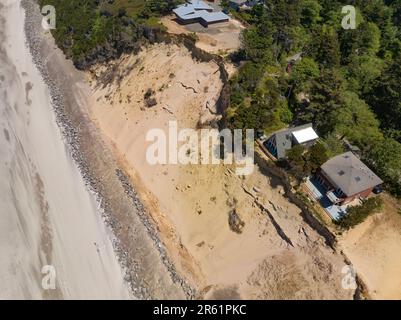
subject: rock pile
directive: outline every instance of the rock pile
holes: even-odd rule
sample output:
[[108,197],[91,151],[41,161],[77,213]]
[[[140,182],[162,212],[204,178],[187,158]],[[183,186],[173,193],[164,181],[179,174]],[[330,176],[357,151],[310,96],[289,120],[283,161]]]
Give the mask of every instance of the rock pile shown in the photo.
[[[106,200],[104,186],[100,181],[91,171],[90,166],[81,150],[80,135],[76,128],[72,122],[68,112],[65,107],[65,100],[61,91],[61,86],[56,80],[52,78],[47,67],[47,61],[43,58],[42,49],[44,37],[44,31],[41,26],[42,17],[36,3],[30,0],[22,0],[21,4],[27,14],[25,16],[25,32],[28,47],[32,56],[33,61],[40,72],[45,83],[48,87],[50,92],[52,106],[56,116],[57,124],[61,130],[63,136],[66,140],[68,150],[79,169],[86,185],[97,201],[99,206],[100,211],[105,222],[113,231],[122,228],[121,223],[114,217],[110,213],[110,206]],[[175,283],[179,283],[186,295],[189,299],[194,298],[196,293],[178,274],[169,259],[165,248],[163,244],[160,240],[156,229],[149,219],[149,217],[145,210],[136,193],[130,185],[128,179],[120,169],[116,173],[128,197],[132,200],[133,204],[137,210],[138,216],[148,232],[150,237],[154,242],[156,248],[160,254],[163,263],[170,273],[172,279]],[[139,268],[138,263],[128,258],[129,253],[124,248],[118,238],[114,237],[112,240],[113,246],[125,275],[125,279],[130,286],[135,297],[139,299],[149,299],[153,298],[146,287],[138,285],[140,281],[138,273]]]

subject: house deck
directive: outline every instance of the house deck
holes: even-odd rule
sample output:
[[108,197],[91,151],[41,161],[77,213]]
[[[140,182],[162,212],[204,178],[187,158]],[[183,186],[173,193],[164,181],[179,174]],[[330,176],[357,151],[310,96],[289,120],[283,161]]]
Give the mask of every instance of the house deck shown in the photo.
[[316,179],[308,177],[305,185],[309,190],[311,195],[315,200],[319,202],[326,212],[335,220],[339,219],[346,214],[347,205],[334,205],[330,200],[326,194],[326,190]]

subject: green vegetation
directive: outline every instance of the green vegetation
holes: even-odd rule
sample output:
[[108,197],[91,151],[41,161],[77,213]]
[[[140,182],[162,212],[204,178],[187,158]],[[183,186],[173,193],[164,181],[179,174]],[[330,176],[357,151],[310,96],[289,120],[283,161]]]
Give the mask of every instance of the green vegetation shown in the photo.
[[383,200],[379,197],[373,197],[362,201],[362,204],[357,206],[349,207],[347,211],[347,214],[337,221],[335,223],[344,228],[348,229],[362,222],[372,213],[377,212],[381,210],[383,206]]
[[[266,134],[287,126],[312,122],[323,141],[319,148],[325,148],[324,157],[330,157],[343,151],[341,140],[344,138],[361,149],[363,160],[385,180],[387,189],[401,197],[401,0],[356,0],[352,2],[357,7],[357,29],[344,31],[341,26],[341,8],[349,1],[327,0],[267,0],[250,11],[236,13],[247,25],[241,36],[241,49],[232,55],[233,61],[242,65],[238,74],[230,80],[230,103],[225,113],[225,124],[230,128],[251,128],[263,130]],[[49,4],[55,6],[57,15],[57,28],[52,32],[58,45],[78,68],[85,68],[96,62],[100,62],[119,57],[123,52],[136,52],[144,41],[155,41],[164,31],[158,21],[159,17],[170,12],[181,0],[39,0],[40,5]],[[295,149],[293,162],[303,173],[314,172],[316,164],[303,165],[301,160],[319,163],[321,159],[309,160],[310,154]],[[289,60],[297,54],[301,54],[301,59]]]
[[288,161],[291,167],[291,171],[294,176],[298,178],[301,178],[309,175],[315,173],[318,168],[325,162],[329,159],[329,155],[330,153],[326,146],[322,142],[318,142],[310,148],[306,149],[301,145],[296,145],[291,149],[287,153]]
[[146,38],[152,40],[163,27],[158,22],[157,17],[168,12],[180,2],[179,0],[83,0],[39,0],[39,5],[53,5],[56,9],[57,26],[53,34],[58,45],[68,57],[72,59],[77,67],[84,68],[96,62],[118,57],[124,52],[131,52],[139,49],[142,41]]
[[[397,196],[401,196],[401,11],[401,1],[369,0],[357,0],[353,2],[357,10],[357,29],[348,31],[341,27],[342,14],[341,9],[348,1],[308,0],[268,0],[240,16],[250,26],[242,33],[240,50],[232,55],[232,60],[241,65],[238,75],[230,81],[231,91],[230,104],[225,113],[226,124],[232,128],[254,128],[268,133],[286,126],[312,122],[322,140],[321,148],[325,148],[325,158],[344,152],[341,139],[346,138],[350,143],[360,148],[363,160],[386,182],[386,188]],[[297,147],[289,153],[290,162],[298,176],[314,171],[314,164],[308,165],[310,155]],[[301,60],[296,58],[300,52]]]

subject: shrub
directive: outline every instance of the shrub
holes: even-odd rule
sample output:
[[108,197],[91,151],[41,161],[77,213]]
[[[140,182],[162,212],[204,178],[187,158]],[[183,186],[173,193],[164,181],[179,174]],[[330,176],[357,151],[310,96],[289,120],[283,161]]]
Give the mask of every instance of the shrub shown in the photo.
[[348,208],[347,212],[348,213],[335,223],[346,229],[348,229],[362,222],[370,215],[375,212],[380,211],[383,205],[383,200],[379,197],[373,197],[362,201],[362,205],[355,206]]
[[329,159],[327,147],[323,144],[324,143],[318,142],[312,146],[309,151],[309,156],[308,163],[310,167],[311,172],[314,173],[318,170],[317,169]]

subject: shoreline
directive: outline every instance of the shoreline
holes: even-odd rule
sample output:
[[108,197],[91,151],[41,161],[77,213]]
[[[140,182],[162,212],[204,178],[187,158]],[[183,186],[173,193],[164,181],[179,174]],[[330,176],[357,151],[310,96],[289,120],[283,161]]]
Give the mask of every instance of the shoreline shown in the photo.
[[[8,299],[129,299],[134,298],[124,280],[124,276],[113,247],[109,231],[102,220],[98,206],[92,193],[88,190],[82,177],[68,150],[65,140],[56,122],[56,117],[51,101],[49,90],[35,64],[28,48],[24,30],[25,13],[19,1],[0,0],[0,7],[0,92],[1,132],[5,133],[0,138],[0,177],[1,211],[0,232],[2,236],[0,247],[4,258],[0,260],[0,276],[2,284],[1,298]],[[52,271],[50,283],[44,283],[46,270]]]
[[[65,140],[68,151],[76,164],[89,191],[94,194],[101,212],[102,219],[112,235],[113,247],[125,276],[125,280],[128,284],[134,296],[140,299],[159,298],[171,298],[168,294],[159,296],[160,292],[155,293],[155,289],[150,284],[148,289],[139,275],[141,267],[139,263],[142,259],[134,258],[131,262],[131,248],[127,248],[127,240],[123,241],[119,236],[121,236],[122,222],[113,214],[115,207],[109,201],[113,190],[104,184],[88,163],[93,163],[93,157],[89,155],[94,155],[92,150],[85,150],[81,140],[88,138],[84,136],[82,128],[76,129],[77,113],[83,118],[79,123],[90,121],[86,110],[80,110],[75,106],[65,107],[72,101],[66,101],[66,94],[63,90],[63,86],[57,83],[57,78],[47,65],[52,57],[43,58],[43,46],[51,47],[47,40],[41,34],[42,29],[40,25],[41,17],[37,4],[29,0],[22,0],[21,4],[25,12],[25,32],[28,46],[34,62],[49,89],[58,127],[59,127]],[[160,240],[158,233],[145,210],[134,189],[124,177],[120,169],[116,166],[115,175],[122,189],[131,205],[150,239],[146,246],[156,251],[161,264],[167,269],[168,275],[174,284],[175,296],[180,297],[180,287],[187,299],[194,298],[196,293],[177,272],[169,258],[163,244]],[[98,152],[106,151],[104,141],[96,141],[95,145],[100,145],[104,148]],[[158,280],[167,281],[164,274]],[[158,271],[164,272],[163,268],[158,264]],[[115,160],[108,157],[110,162],[115,165]],[[136,224],[132,227],[139,228]],[[127,229],[131,229],[130,224]],[[159,287],[159,291],[164,289]]]

